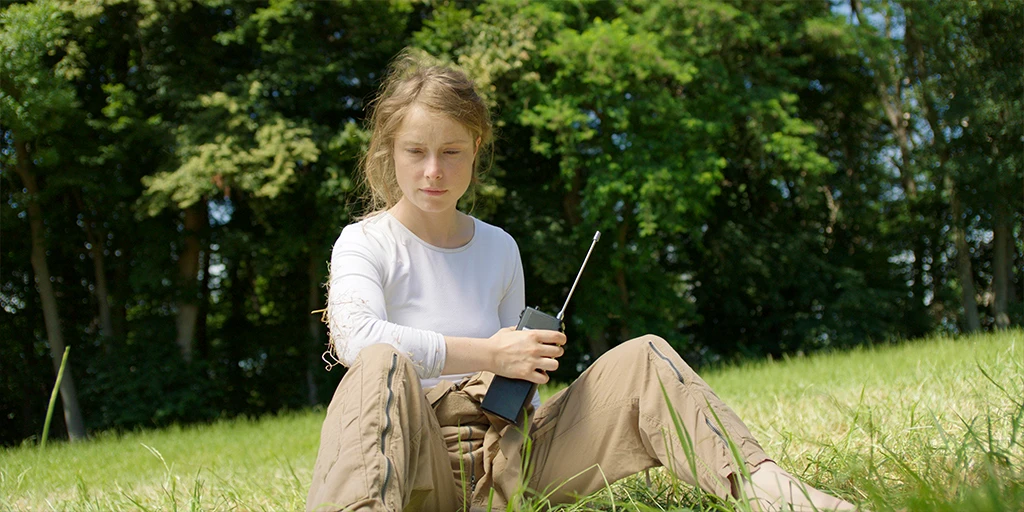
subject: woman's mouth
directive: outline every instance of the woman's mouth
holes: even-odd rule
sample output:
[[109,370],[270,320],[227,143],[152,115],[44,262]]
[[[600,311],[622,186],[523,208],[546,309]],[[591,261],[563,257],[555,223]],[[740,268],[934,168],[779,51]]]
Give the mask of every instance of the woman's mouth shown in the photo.
[[440,196],[446,193],[448,191],[444,189],[423,188],[425,189],[420,189],[420,191],[427,195],[432,196]]

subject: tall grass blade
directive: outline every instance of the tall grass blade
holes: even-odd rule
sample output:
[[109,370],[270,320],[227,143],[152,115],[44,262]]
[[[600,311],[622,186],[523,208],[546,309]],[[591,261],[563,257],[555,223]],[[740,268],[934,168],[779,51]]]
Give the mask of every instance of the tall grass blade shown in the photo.
[[47,440],[53,412],[63,376],[71,346],[66,346],[53,390],[50,398],[41,440],[40,444],[40,448],[45,448]]

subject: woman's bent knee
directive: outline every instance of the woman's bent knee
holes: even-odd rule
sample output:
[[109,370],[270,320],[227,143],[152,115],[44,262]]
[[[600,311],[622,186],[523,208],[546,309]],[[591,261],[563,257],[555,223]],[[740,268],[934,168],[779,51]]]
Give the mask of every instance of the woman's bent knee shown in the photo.
[[666,355],[671,354],[676,355],[675,351],[667,341],[657,335],[647,334],[624,342],[616,348],[621,350],[626,355],[634,355],[638,357],[646,357],[652,349]]
[[649,345],[658,341],[665,341],[658,337],[653,335],[646,335],[631,339],[621,343],[612,350],[618,352],[618,357],[628,356],[637,356],[645,354],[649,349]]
[[671,345],[664,339],[659,336],[652,334],[647,334],[636,338],[632,339],[621,344],[617,349],[621,347],[623,351],[623,356],[628,357],[642,358],[645,359],[653,355],[656,360],[661,360],[669,362],[677,372],[682,372],[688,374],[695,373],[692,369]]

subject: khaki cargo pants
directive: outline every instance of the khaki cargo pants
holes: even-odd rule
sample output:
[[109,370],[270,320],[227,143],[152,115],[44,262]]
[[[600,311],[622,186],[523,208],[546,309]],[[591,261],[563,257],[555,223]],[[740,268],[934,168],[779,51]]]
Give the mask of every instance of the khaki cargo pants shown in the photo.
[[[522,429],[480,410],[479,404],[493,375],[481,372],[457,384],[444,382],[424,393],[410,360],[388,344],[364,348],[341,382],[328,409],[307,503],[307,510],[389,510],[451,511],[492,506],[501,510],[523,484],[556,505],[596,491],[606,484],[654,466],[664,466],[684,481],[723,498],[731,494],[731,476],[741,471],[726,437],[749,470],[769,459],[747,428],[663,339],[646,335],[622,344],[603,355],[571,385],[554,396],[529,417],[529,449],[525,451]],[[684,440],[679,440],[665,397],[665,392],[685,428]],[[522,472],[524,453],[529,459]]]

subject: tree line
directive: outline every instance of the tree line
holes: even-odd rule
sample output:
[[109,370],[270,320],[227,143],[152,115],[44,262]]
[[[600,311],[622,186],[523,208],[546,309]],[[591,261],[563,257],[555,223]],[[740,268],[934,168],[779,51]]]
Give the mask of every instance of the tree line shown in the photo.
[[0,14],[0,182],[3,186],[0,351],[0,444],[14,444],[39,433],[61,355],[71,345],[70,362],[60,389],[65,431],[73,441],[95,430],[135,428],[270,412],[327,402],[342,372],[324,372],[326,336],[321,322],[330,247],[342,227],[362,213],[355,163],[366,142],[365,109],[390,58],[407,46],[470,72],[494,112],[498,139],[485,176],[463,207],[516,236],[525,263],[528,304],[557,312],[595,229],[605,232],[566,316],[570,346],[557,377],[568,379],[610,346],[641,333],[658,332],[697,365],[887,342],[939,332],[958,333],[1021,324],[1024,121],[1024,5],[1023,1],[849,0],[766,2],[731,0],[417,1],[39,0],[5,3]]

